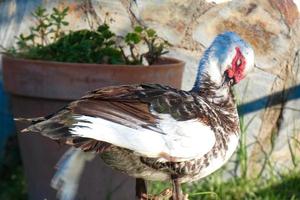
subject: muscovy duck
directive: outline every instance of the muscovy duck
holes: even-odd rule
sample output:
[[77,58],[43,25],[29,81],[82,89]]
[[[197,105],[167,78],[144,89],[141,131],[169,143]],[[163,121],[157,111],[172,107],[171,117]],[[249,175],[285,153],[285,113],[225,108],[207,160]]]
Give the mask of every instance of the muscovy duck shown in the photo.
[[[209,48],[205,52],[200,62],[195,84],[189,92],[157,84],[126,85],[109,87],[96,90],[89,93],[80,99],[71,103],[61,110],[50,116],[36,121],[22,132],[36,132],[60,142],[75,146],[85,152],[96,152],[106,164],[131,176],[137,178],[137,198],[142,199],[147,199],[146,190],[143,180],[172,181],[173,189],[172,200],[182,200],[183,196],[181,189],[181,183],[194,181],[207,176],[218,169],[228,161],[238,145],[239,133],[239,119],[231,87],[243,79],[254,65],[254,52],[250,45],[233,32],[225,32],[216,37]],[[70,161],[70,154],[65,160]]]

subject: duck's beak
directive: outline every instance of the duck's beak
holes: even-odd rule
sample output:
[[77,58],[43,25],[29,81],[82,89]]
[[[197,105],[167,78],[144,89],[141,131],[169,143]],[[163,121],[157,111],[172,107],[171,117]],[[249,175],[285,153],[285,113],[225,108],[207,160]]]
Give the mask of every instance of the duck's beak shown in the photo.
[[223,81],[222,86],[232,86],[236,84],[236,80],[235,80],[234,76],[229,76],[227,69],[224,73],[223,77]]

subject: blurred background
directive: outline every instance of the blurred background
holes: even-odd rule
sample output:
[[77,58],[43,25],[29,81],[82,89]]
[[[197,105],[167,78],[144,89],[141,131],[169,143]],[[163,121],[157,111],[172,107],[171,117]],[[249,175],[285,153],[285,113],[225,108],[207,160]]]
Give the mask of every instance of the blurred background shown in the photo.
[[[183,79],[182,89],[190,89],[194,81],[199,59],[205,49],[216,35],[224,31],[232,31],[236,32],[253,46],[255,53],[255,70],[235,88],[236,96],[238,100],[242,134],[240,146],[230,163],[210,177],[198,183],[186,184],[185,189],[193,199],[300,199],[300,86],[300,19],[299,14],[300,4],[299,0],[247,0],[243,1],[235,0],[230,1],[196,0],[169,0],[165,1],[139,0],[56,0],[52,1],[44,0],[0,0],[0,44],[8,49],[15,41],[15,37],[21,33],[28,33],[28,27],[33,24],[31,13],[40,5],[47,9],[69,7],[69,13],[66,18],[70,23],[71,29],[94,28],[105,21],[110,25],[111,29],[119,35],[123,35],[137,25],[150,27],[157,31],[159,36],[169,41],[172,45],[168,56],[183,60],[186,64]],[[22,114],[29,100],[24,97],[9,94],[4,88],[2,76],[0,78],[0,199],[51,199],[55,197],[55,191],[48,186],[48,180],[40,184],[28,176],[36,171],[28,169],[24,171],[22,165],[25,161],[21,159],[15,125],[13,121],[13,113]],[[123,175],[106,168],[97,160],[90,166],[90,170],[100,171],[99,179],[103,178],[99,186],[108,185],[105,189],[97,189],[98,195],[106,193],[100,199],[120,199],[117,193],[121,195],[128,192],[128,200],[133,193],[133,180]],[[40,105],[26,109],[39,109],[29,115],[36,113],[45,115],[49,112],[53,112],[67,102],[58,101],[54,103],[46,101]],[[156,192],[161,191],[165,184],[156,183],[151,185],[151,191]],[[45,161],[49,168],[53,169],[57,158],[54,156],[51,161]],[[90,186],[87,178],[84,182],[86,188],[81,189],[83,194]],[[64,147],[58,147],[54,145],[53,148],[59,148],[58,156],[64,151]],[[95,196],[83,196],[77,199],[93,199]],[[49,170],[47,176],[51,177],[54,170]],[[28,166],[37,164],[31,160]],[[47,144],[52,142],[42,140]],[[91,178],[93,174],[85,176]],[[34,151],[43,151],[38,148]],[[111,184],[106,182],[112,179]]]

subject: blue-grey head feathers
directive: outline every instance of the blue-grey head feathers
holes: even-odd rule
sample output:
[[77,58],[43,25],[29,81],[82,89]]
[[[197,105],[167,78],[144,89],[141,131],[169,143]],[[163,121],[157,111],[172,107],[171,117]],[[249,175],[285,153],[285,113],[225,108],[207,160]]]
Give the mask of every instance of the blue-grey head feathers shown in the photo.
[[[199,63],[199,65],[196,80],[194,86],[192,90],[199,90],[203,73],[207,73],[214,78],[216,78],[211,81],[217,81],[220,75],[222,76],[224,71],[227,66],[232,60],[234,56],[236,47],[239,47],[241,51],[245,57],[247,61],[246,72],[248,72],[253,65],[254,59],[254,55],[252,47],[237,34],[233,32],[225,32],[218,35],[214,40],[210,46],[204,53]],[[213,68],[217,66],[217,69],[213,69]]]

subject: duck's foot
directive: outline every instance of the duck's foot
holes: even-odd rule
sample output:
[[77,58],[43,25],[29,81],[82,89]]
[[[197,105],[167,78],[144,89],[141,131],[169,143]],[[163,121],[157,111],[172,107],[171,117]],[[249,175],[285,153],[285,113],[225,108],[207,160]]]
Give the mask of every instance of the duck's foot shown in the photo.
[[136,196],[138,200],[188,200],[188,194],[183,194],[181,188],[179,183],[178,185],[178,181],[174,181],[173,184],[173,190],[169,188],[168,188],[164,190],[160,193],[156,195],[153,195],[147,194],[146,184],[144,180],[142,179],[136,179]]
[[[188,194],[181,194],[183,195],[179,196],[179,200],[190,200],[188,198]],[[172,195],[169,200],[176,200],[178,199],[173,199]]]
[[[173,199],[173,196],[172,198],[173,193],[172,189],[168,188],[164,190],[159,194],[155,195],[146,194],[142,194],[138,200],[176,200],[178,199]],[[188,200],[188,194],[182,194],[179,200]]]
[[169,200],[170,198],[171,196],[172,198],[172,190],[168,188],[166,189],[159,194],[155,195],[153,195],[147,194],[149,195],[144,194],[142,195],[143,199],[140,200]]

